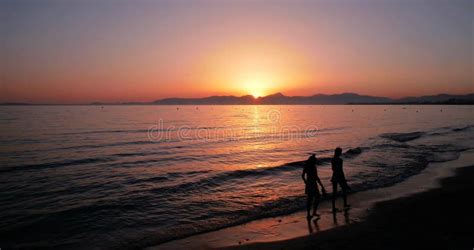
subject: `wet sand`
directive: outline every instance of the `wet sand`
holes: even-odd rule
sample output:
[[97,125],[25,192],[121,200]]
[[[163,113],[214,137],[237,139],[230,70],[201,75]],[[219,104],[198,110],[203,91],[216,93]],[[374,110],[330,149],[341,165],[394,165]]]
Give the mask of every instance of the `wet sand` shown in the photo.
[[[253,249],[373,249],[427,248],[462,249],[474,241],[472,226],[474,206],[469,204],[469,197],[474,188],[474,167],[462,168],[474,164],[474,150],[464,152],[458,160],[441,163],[432,163],[419,174],[393,186],[356,193],[349,196],[349,203],[353,204],[350,210],[338,212],[334,218],[328,201],[323,202],[320,207],[321,219],[308,221],[304,210],[290,215],[264,219],[250,222],[242,225],[193,236],[152,247],[151,249],[175,249],[179,248],[196,249],[222,248]],[[459,173],[453,178],[456,168]],[[472,249],[473,243],[469,247],[463,249]],[[338,205],[343,205],[340,199]]]

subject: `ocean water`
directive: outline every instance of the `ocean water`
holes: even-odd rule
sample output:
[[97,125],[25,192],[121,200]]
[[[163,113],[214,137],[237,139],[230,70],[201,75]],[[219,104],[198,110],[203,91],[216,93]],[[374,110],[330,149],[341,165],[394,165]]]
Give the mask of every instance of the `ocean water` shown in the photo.
[[304,106],[0,106],[0,247],[113,248],[140,248],[198,233],[238,224],[260,218],[291,213],[305,207],[304,188],[301,178],[302,162],[312,153],[317,154],[319,175],[329,192],[331,171],[328,163],[335,147],[343,147],[346,176],[354,192],[394,184],[420,172],[429,163],[456,159],[463,150],[474,148],[474,106],[427,106],[315,105]]

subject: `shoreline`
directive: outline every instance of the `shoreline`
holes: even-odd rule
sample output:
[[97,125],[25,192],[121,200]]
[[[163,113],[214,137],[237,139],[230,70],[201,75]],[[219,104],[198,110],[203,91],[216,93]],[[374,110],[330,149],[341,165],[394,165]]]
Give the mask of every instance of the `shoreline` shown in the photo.
[[[474,161],[474,150],[469,150],[461,153],[459,158],[452,161],[436,163],[431,163],[417,175],[412,176],[401,182],[388,187],[374,189],[351,194],[347,197],[352,207],[346,212],[339,212],[333,218],[330,208],[330,201],[326,200],[321,203],[319,211],[321,215],[320,220],[307,222],[305,211],[301,211],[287,215],[261,219],[239,225],[184,238],[149,247],[148,249],[175,249],[179,246],[194,249],[233,248],[256,249],[288,248],[290,243],[292,250],[295,246],[293,241],[297,241],[304,248],[304,242],[308,243],[310,237],[312,242],[321,235],[344,228],[358,227],[358,225],[368,223],[373,213],[373,207],[377,208],[379,204],[431,192],[440,188],[440,180],[454,175],[456,169],[472,165]],[[338,207],[341,207],[342,200],[338,200]],[[311,248],[316,246],[305,246]]]

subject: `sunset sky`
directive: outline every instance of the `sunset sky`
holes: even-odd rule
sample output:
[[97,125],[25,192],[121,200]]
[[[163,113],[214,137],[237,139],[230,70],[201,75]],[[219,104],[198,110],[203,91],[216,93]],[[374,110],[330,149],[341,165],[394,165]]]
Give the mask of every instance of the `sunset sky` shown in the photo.
[[127,1],[115,0],[50,0],[2,0],[0,4],[1,20],[1,67],[0,102],[71,103],[134,101],[148,101],[168,97],[200,97],[212,95],[264,95],[281,92],[287,95],[306,95],[348,92],[395,97],[443,93],[474,93],[474,20],[474,5],[472,0],[376,0],[370,1],[346,0],[324,1],[257,1],[219,0],[211,1],[189,0],[166,1],[150,0]]

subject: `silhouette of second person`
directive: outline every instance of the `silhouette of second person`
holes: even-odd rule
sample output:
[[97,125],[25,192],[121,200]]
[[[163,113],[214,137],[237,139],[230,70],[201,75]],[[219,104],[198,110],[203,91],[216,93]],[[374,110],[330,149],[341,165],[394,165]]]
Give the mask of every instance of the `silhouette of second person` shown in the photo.
[[[304,168],[302,174],[302,178],[305,184],[305,192],[307,195],[307,219],[311,219],[312,216],[319,216],[317,210],[321,197],[319,189],[317,185],[319,184],[321,187],[321,191],[325,194],[326,192],[322,183],[317,173],[316,162],[316,158],[315,154],[312,154],[305,163]],[[311,206],[314,199],[314,206],[312,215],[310,214]]]
[[350,206],[347,202],[347,197],[346,193],[349,188],[344,174],[343,167],[343,161],[341,158],[342,153],[342,149],[338,147],[335,150],[334,156],[331,163],[332,163],[332,170],[333,172],[331,180],[333,188],[332,199],[332,210],[334,214],[336,211],[336,207],[335,205],[338,185],[341,187],[342,191],[344,206],[344,208],[349,208]]

